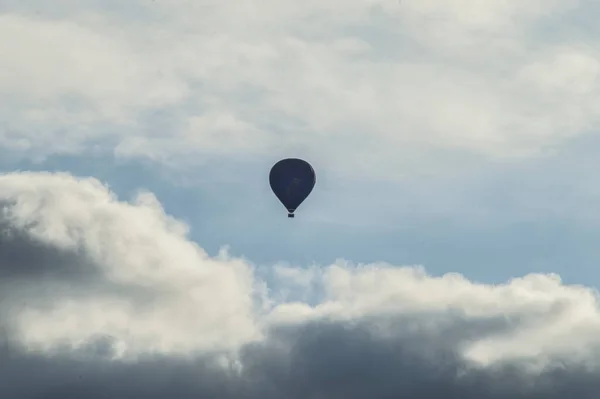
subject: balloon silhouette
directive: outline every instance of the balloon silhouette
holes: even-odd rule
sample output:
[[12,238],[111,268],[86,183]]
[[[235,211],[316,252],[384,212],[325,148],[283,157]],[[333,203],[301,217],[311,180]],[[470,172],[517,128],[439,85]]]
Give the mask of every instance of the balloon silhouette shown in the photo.
[[316,175],[311,165],[307,162],[303,160],[295,158],[289,158],[278,161],[271,169],[269,179],[271,188],[276,196],[287,209],[289,218],[293,218],[295,211],[299,206],[309,195],[315,186],[316,180]]

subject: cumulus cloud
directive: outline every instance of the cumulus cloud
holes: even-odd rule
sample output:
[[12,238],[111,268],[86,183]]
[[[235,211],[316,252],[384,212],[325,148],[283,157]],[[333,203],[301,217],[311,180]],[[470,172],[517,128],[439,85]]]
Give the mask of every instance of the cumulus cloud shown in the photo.
[[593,399],[600,388],[597,358],[600,321],[597,293],[592,288],[563,284],[557,275],[532,274],[497,285],[480,284],[453,273],[433,277],[417,266],[399,267],[383,263],[357,265],[341,260],[329,266],[307,268],[258,266],[223,252],[212,258],[187,237],[187,226],[166,214],[152,193],[142,192],[130,202],[120,201],[107,187],[92,179],[79,179],[67,174],[12,173],[0,176],[1,230],[0,263],[0,319],[3,330],[1,396],[20,398],[85,397],[94,398],[140,396],[155,398],[180,397],[265,398],[388,398],[406,396],[417,398],[562,398],[566,394]]
[[241,1],[234,5],[218,1],[192,2],[130,1],[126,3],[64,0],[49,5],[42,1],[4,2],[0,32],[4,54],[0,63],[0,93],[2,97],[3,145],[29,155],[41,156],[98,147],[128,157],[143,157],[176,165],[212,156],[261,154],[286,150],[323,158],[332,147],[338,149],[327,157],[332,165],[351,154],[370,166],[364,173],[381,173],[383,164],[397,175],[400,168],[420,162],[433,162],[430,151],[451,150],[498,158],[538,155],[600,124],[594,104],[598,101],[598,55],[591,44],[596,33],[591,30],[571,31],[570,20],[594,12],[595,3],[582,0],[522,1],[389,1]]
[[[3,270],[9,271],[3,292],[16,292],[20,306],[10,303],[15,331],[29,348],[47,348],[62,344],[64,339],[76,346],[99,335],[114,337],[124,356],[141,351],[188,352],[194,349],[228,347],[251,339],[257,332],[252,317],[252,270],[240,261],[220,262],[209,258],[203,250],[185,238],[186,226],[166,216],[153,195],[142,192],[133,204],[118,203],[112,194],[95,180],[78,181],[66,175],[56,176],[26,174],[3,176],[3,220],[6,224],[3,245],[7,247]],[[57,256],[49,256],[47,248],[53,248]]]

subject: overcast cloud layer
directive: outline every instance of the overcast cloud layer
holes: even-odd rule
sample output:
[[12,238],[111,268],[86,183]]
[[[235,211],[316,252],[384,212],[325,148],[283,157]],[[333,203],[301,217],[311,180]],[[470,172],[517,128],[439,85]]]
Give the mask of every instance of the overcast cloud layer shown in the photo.
[[[497,284],[476,282],[458,273],[430,274],[426,264],[390,264],[384,254],[364,265],[347,258],[358,247],[378,244],[366,236],[377,229],[396,255],[406,248],[394,229],[406,229],[426,252],[437,253],[436,232],[442,224],[455,237],[472,228],[454,253],[476,250],[479,229],[517,225],[512,243],[525,242],[548,225],[561,233],[543,245],[546,259],[563,256],[559,246],[565,242],[587,257],[598,253],[593,237],[580,244],[576,233],[598,231],[596,133],[600,125],[600,61],[596,2],[581,0],[246,0],[226,1],[172,0],[0,0],[0,152],[3,167],[14,171],[21,162],[39,162],[68,154],[86,171],[92,159],[123,160],[142,168],[157,182],[167,177],[163,190],[186,198],[176,207],[179,218],[170,215],[161,196],[140,188],[139,174],[132,173],[124,191],[138,190],[135,198],[119,198],[103,179],[77,177],[77,171],[58,173],[8,172],[0,175],[0,398],[223,398],[270,399],[295,398],[528,399],[598,398],[600,394],[600,309],[595,286],[566,284],[555,273],[520,274]],[[318,188],[302,219],[276,226],[270,191],[257,183],[273,160],[288,155],[308,157],[319,171]],[[242,241],[279,255],[281,262],[275,266],[236,256]],[[348,252],[335,262],[310,262],[310,254],[334,244]],[[191,238],[200,227],[214,242],[239,245],[211,257],[204,242]],[[204,194],[223,208],[207,208],[188,193]],[[456,270],[460,256],[453,255],[444,270]],[[302,253],[307,262],[292,261],[291,248]],[[517,245],[504,244],[499,251],[519,253]],[[563,266],[577,274],[577,263]],[[520,270],[511,263],[502,270]]]
[[59,0],[50,4],[33,0],[23,2],[3,0],[0,18],[0,46],[3,50],[0,79],[1,115],[5,125],[0,136],[2,146],[30,157],[92,149],[107,151],[126,157],[144,157],[179,166],[210,157],[270,154],[275,150],[291,149],[323,158],[333,165],[349,156],[369,163],[359,169],[368,174],[402,174],[404,168],[429,165],[440,150],[454,149],[467,154],[497,158],[535,156],[549,151],[575,136],[599,127],[598,111],[600,62],[594,45],[595,27],[584,18],[598,10],[594,2],[573,0],[491,1],[452,0],[292,1],[142,1],[112,2]]

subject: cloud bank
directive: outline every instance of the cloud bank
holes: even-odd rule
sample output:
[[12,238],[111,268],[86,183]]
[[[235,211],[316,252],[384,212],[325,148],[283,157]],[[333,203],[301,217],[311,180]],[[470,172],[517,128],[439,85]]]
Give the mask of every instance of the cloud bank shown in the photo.
[[142,192],[130,202],[120,201],[109,189],[93,179],[80,179],[67,174],[13,173],[0,176],[0,191],[2,238],[0,248],[1,325],[3,329],[1,396],[20,398],[86,397],[93,398],[140,396],[152,398],[191,397],[252,398],[390,398],[409,396],[413,398],[563,398],[566,393],[582,398],[596,397],[599,387],[598,350],[600,323],[597,292],[591,288],[563,284],[557,275],[532,274],[497,285],[480,284],[453,273],[433,277],[420,267],[398,267],[382,263],[357,265],[341,260],[334,265],[299,268],[287,265],[262,266],[222,253],[212,258],[187,237],[187,226],[166,214],[152,193]]

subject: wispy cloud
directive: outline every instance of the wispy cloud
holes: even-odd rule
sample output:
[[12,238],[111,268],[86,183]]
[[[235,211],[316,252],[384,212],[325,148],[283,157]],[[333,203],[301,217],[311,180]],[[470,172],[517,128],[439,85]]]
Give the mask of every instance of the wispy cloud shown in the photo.
[[2,57],[0,87],[3,98],[4,145],[23,151],[47,154],[88,148],[100,142],[103,149],[124,156],[146,157],[175,165],[213,156],[263,154],[274,149],[289,150],[337,161],[352,156],[366,173],[397,175],[408,167],[432,165],[441,150],[498,158],[540,155],[568,139],[599,126],[597,110],[599,58],[593,46],[594,31],[574,28],[570,21],[595,9],[591,2],[561,0],[540,2],[494,1],[481,4],[471,1],[381,1],[363,2],[241,2],[234,5],[217,2],[130,2],[123,4],[61,1],[48,8],[39,1],[5,7],[1,27],[6,55]]

